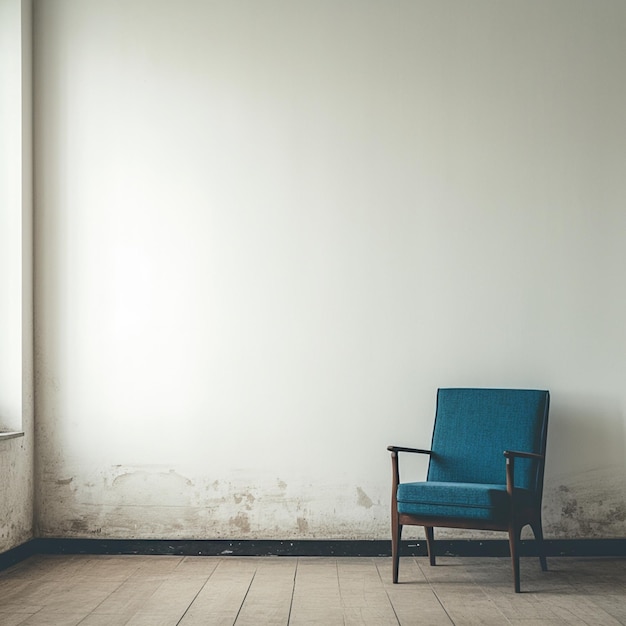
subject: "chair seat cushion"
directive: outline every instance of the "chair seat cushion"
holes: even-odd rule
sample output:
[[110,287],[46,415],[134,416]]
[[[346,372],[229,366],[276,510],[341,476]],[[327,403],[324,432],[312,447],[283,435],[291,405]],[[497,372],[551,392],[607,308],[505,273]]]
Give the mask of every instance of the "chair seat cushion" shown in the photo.
[[[397,489],[398,512],[423,517],[443,517],[498,521],[506,517],[510,511],[510,499],[504,484],[460,483],[428,481],[426,482],[401,483]],[[517,503],[524,506],[532,501],[532,493],[527,489],[516,489],[515,495]]]

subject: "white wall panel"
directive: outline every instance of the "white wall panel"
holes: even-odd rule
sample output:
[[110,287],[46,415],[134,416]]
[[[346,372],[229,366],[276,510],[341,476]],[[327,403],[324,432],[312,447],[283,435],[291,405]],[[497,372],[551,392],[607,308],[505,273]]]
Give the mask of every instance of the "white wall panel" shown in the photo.
[[388,536],[389,466],[386,444],[429,445],[437,386],[504,386],[550,388],[553,400],[547,480],[547,531],[550,536],[624,536],[626,301],[621,273],[626,261],[626,89],[623,77],[625,6],[622,2],[358,2],[57,0],[36,2],[37,346],[40,459],[39,521],[43,535],[135,537],[375,538]]

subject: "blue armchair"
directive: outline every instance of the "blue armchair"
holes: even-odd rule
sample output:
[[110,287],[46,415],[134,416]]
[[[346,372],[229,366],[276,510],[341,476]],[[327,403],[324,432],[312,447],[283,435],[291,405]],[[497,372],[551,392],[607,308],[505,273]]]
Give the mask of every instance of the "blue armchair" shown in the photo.
[[[430,450],[390,446],[392,461],[392,548],[393,582],[398,583],[401,532],[404,525],[424,526],[430,565],[435,565],[434,527],[463,528],[508,532],[515,592],[520,592],[519,547],[521,528],[530,524],[536,540],[542,570],[547,570],[543,539],[541,510],[550,392],[534,390],[451,388],[438,390],[435,422]],[[400,452],[430,455],[426,482],[400,482],[399,457]]]

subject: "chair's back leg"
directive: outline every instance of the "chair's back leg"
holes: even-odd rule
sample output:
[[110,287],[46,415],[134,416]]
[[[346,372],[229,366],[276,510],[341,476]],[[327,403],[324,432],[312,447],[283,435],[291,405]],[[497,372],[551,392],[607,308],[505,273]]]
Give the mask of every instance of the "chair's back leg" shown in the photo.
[[426,538],[427,550],[428,552],[430,565],[433,566],[436,564],[435,558],[434,535],[434,531],[433,527],[429,526],[424,527]]
[[542,571],[548,571],[545,547],[542,528],[542,523],[541,516],[538,516],[534,521],[530,523],[531,528],[535,537],[538,552]]

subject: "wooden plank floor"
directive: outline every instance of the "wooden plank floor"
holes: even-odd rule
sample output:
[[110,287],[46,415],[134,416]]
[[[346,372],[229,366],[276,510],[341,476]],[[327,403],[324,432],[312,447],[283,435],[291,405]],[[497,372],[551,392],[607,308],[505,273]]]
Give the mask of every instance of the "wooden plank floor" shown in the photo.
[[537,559],[522,558],[522,594],[513,594],[508,558],[439,558],[437,567],[430,567],[425,558],[402,558],[399,585],[391,585],[391,564],[389,558],[359,558],[221,557],[38,555],[0,573],[0,626],[123,626],[294,625],[429,625],[513,624],[520,626],[551,625],[586,625],[593,626],[626,624],[626,559],[576,558],[549,558],[550,571],[541,573]]

